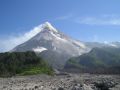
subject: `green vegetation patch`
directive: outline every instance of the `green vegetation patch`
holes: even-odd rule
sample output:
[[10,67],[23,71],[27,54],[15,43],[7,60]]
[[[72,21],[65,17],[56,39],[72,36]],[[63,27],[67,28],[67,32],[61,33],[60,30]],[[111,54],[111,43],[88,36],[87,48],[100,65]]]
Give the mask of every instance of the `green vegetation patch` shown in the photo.
[[7,76],[22,75],[31,75],[38,74],[42,74],[42,73],[51,75],[53,74],[53,70],[41,57],[35,56],[37,55],[33,52],[29,51],[27,52],[14,52],[0,53],[0,76]]

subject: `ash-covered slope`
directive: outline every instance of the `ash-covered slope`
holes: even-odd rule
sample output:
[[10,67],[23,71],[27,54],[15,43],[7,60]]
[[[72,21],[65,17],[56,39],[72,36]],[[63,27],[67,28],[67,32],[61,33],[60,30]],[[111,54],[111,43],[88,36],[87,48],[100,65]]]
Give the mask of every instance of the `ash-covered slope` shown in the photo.
[[39,26],[40,31],[37,35],[31,38],[31,39],[20,45],[19,45],[12,50],[13,51],[21,52],[28,51],[34,51],[39,55],[43,56],[43,58],[44,58],[48,61],[49,61],[50,64],[52,64],[52,66],[56,67],[60,67],[64,65],[66,61],[67,60],[71,57],[76,56],[78,56],[84,53],[89,51],[89,50],[83,43],[76,40],[72,39],[64,34],[60,32],[56,29],[48,22],[45,23]]

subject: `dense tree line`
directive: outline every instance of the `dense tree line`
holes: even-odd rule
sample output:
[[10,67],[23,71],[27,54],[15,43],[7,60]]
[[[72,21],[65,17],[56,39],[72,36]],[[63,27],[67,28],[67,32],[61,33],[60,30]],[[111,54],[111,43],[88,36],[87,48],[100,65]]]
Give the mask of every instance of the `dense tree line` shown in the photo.
[[33,52],[30,51],[26,52],[12,52],[0,53],[0,76],[11,76],[19,74],[20,75],[36,74],[41,73],[52,74],[53,72],[52,68],[40,57],[36,56],[37,55]]

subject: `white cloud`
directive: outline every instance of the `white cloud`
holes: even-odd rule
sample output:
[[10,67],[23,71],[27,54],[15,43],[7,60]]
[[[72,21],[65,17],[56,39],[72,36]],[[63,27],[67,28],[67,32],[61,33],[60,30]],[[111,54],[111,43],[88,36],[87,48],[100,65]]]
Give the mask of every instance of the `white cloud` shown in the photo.
[[67,20],[77,23],[81,24],[94,25],[114,25],[115,26],[120,25],[120,15],[112,14],[104,14],[93,16],[77,16],[74,14],[66,14],[66,15],[55,18],[54,20]]
[[23,34],[21,34],[17,36],[12,36],[8,37],[5,39],[0,39],[0,52],[3,52],[8,51],[12,49],[16,46],[22,43],[23,43],[31,38],[41,31],[41,25],[40,25],[36,27],[35,27],[31,30],[30,31]]
[[54,19],[56,20],[65,20],[69,19],[73,17],[73,14],[68,14],[66,15],[57,17],[57,18]]
[[76,22],[80,24],[84,24],[93,25],[120,25],[120,17],[119,16],[111,15],[101,15],[103,16],[91,17],[82,17],[75,19],[75,23]]

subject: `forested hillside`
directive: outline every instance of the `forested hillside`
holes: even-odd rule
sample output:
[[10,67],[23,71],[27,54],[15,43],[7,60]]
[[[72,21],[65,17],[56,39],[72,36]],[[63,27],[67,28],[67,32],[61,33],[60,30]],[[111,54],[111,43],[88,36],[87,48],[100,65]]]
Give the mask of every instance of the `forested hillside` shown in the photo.
[[83,72],[98,73],[120,73],[120,48],[115,48],[106,47],[102,48],[93,48],[89,53],[81,55],[82,56],[72,58],[66,63],[65,68],[66,69],[69,71],[69,70]]
[[7,76],[20,75],[24,75],[39,74],[43,73],[48,74],[52,74],[53,72],[52,68],[40,57],[36,56],[37,55],[33,52],[8,52],[4,53],[0,53],[0,76]]

